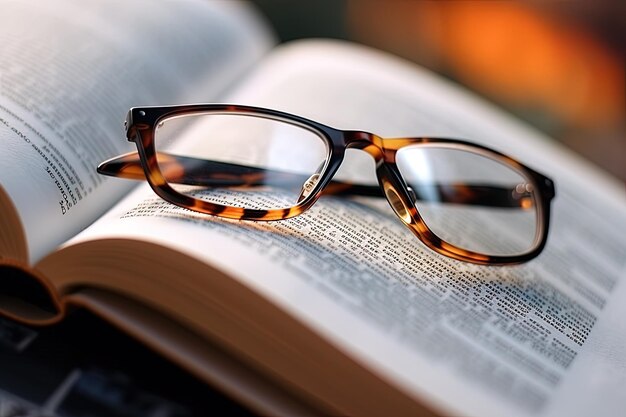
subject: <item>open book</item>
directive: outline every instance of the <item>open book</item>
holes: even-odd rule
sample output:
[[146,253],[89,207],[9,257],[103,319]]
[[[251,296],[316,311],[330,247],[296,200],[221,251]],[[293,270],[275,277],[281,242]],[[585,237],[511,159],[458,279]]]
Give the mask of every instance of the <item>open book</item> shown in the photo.
[[[626,284],[626,198],[624,186],[475,97],[413,65],[372,50],[336,41],[303,41],[276,47],[260,18],[236,2],[129,2],[121,10],[105,2],[33,1],[3,3],[0,28],[0,312],[29,323],[46,324],[61,320],[68,308],[83,307],[101,315],[175,362],[264,414],[404,415],[431,414],[494,416],[620,415],[626,407]],[[463,138],[498,149],[549,175],[558,184],[550,236],[544,253],[529,263],[512,267],[485,267],[440,257],[424,246],[400,223],[386,201],[364,198],[323,197],[308,212],[293,219],[269,223],[228,221],[193,213],[162,202],[145,184],[100,176],[94,170],[100,161],[133,149],[125,140],[121,121],[130,106],[215,101],[257,105],[294,113],[338,128],[367,130],[388,137],[425,135]],[[375,171],[367,154],[349,154],[343,177]]]

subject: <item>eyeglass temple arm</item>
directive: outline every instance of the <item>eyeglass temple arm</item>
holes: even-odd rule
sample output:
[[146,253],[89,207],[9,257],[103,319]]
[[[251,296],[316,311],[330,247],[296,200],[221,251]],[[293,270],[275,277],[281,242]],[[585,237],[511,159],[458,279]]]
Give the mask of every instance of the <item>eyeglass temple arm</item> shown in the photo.
[[[306,175],[216,161],[159,153],[159,167],[165,177],[172,183],[207,186],[252,186],[268,184],[287,188],[292,187],[298,189],[310,178]],[[423,200],[429,195],[437,196],[437,202],[486,206],[492,207],[527,208],[533,204],[528,192],[518,193],[515,189],[485,185],[452,183],[454,184],[417,184],[409,190],[415,200]],[[145,180],[145,176],[138,153],[132,152],[108,160],[100,164],[97,169],[99,174],[137,180]],[[380,197],[384,197],[379,185],[364,185],[332,180],[324,190],[324,194]]]

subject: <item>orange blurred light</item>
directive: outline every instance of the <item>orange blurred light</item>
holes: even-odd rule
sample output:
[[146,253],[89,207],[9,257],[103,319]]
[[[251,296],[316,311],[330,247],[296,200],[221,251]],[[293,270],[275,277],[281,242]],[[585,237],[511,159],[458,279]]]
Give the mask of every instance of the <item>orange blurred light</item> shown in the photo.
[[536,112],[546,111],[549,116],[570,127],[598,127],[615,126],[622,123],[625,111],[624,96],[624,62],[614,52],[607,48],[590,33],[525,3],[468,1],[456,2],[371,2],[361,0],[350,3],[351,27],[357,38],[408,57],[429,66],[450,72],[460,81],[485,94],[518,109],[532,109]]

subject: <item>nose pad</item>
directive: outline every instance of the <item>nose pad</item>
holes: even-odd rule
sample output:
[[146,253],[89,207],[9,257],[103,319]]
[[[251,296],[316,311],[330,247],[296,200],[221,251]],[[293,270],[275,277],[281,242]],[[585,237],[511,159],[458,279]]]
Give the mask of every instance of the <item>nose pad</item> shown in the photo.
[[324,167],[325,163],[326,162],[322,162],[317,168],[313,174],[303,183],[301,191],[297,201],[298,204],[309,196],[313,190],[316,186],[321,176],[321,173]]
[[299,203],[308,197],[319,181],[320,175],[319,173],[314,173],[305,181],[303,185],[299,196],[297,202]]
[[409,210],[403,201],[394,189],[389,186],[385,186],[385,195],[391,206],[395,212],[405,223],[410,224],[412,220]]

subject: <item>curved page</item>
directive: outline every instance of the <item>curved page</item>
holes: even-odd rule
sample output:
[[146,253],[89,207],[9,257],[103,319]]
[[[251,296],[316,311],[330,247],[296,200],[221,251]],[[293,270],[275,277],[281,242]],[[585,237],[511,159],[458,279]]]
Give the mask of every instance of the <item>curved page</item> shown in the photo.
[[[103,160],[134,148],[125,140],[122,124],[127,110],[132,106],[213,100],[269,49],[271,38],[258,17],[246,6],[237,2],[179,1],[133,1],[122,4],[103,0],[90,2],[67,0],[45,2],[33,1],[3,1],[0,6],[0,91],[0,183],[17,208],[26,236],[30,261],[34,262],[93,221],[130,189],[133,183],[110,180],[96,174],[95,167]],[[0,239],[8,239],[9,232],[2,229]]]

